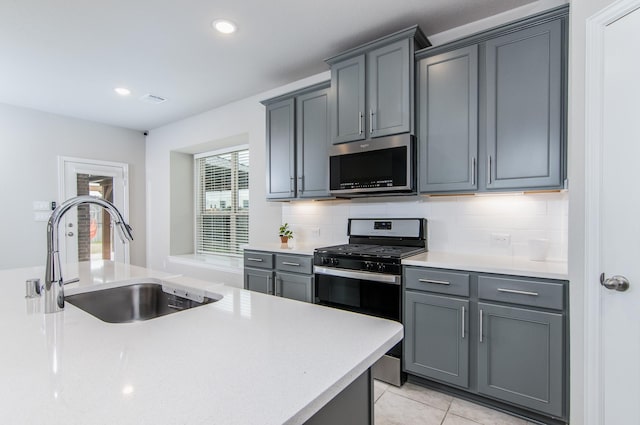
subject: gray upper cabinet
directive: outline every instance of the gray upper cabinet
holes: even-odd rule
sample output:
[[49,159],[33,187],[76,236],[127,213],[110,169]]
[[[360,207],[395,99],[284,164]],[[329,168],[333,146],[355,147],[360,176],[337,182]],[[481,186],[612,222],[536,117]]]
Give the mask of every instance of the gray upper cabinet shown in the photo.
[[294,99],[286,99],[275,103],[267,105],[266,111],[267,139],[266,153],[267,159],[267,199],[290,198],[295,196],[295,116]]
[[369,73],[367,93],[368,93],[368,106],[367,111],[368,117],[367,126],[370,137],[377,137],[409,132],[411,121],[410,71],[411,59],[409,55],[410,43],[408,39],[404,39],[383,47],[373,50],[367,54],[367,69]]
[[298,96],[297,101],[297,136],[296,140],[297,154],[297,192],[299,198],[316,198],[329,196],[328,187],[328,150],[330,142],[329,117],[329,89],[326,88]]
[[493,39],[486,42],[486,134],[487,164],[486,189],[537,188],[560,188],[563,183],[562,152],[563,130],[563,53],[562,49],[563,37],[561,20],[544,23]]
[[324,82],[262,102],[266,107],[266,162],[267,200],[286,200],[298,198],[325,198],[329,196],[328,185],[328,150],[330,145],[329,116],[329,82]]
[[478,119],[478,45],[473,45],[423,59],[418,62],[419,82],[418,131],[419,137],[420,191],[428,193],[437,192],[472,191],[477,189]]
[[332,143],[337,144],[409,132],[414,132],[413,112],[414,96],[414,49],[428,46],[429,42],[418,27],[414,26],[342,53],[326,60],[331,67],[331,113]]
[[365,55],[360,55],[332,66],[331,73],[331,84],[333,92],[331,114],[332,138],[333,144],[365,139],[365,124],[364,120],[365,100]]
[[412,372],[444,382],[467,388],[469,381],[469,337],[468,328],[469,300],[428,294],[419,292],[407,291],[405,295],[405,346],[404,359],[406,371]]
[[565,372],[563,368],[563,318],[562,314],[483,303],[478,303],[481,335],[478,345],[478,393],[497,398],[558,417],[563,417],[563,381]]

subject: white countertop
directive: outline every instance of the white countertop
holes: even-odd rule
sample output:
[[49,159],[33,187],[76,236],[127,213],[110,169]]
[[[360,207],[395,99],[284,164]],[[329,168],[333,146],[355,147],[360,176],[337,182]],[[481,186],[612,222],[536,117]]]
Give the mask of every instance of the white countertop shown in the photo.
[[285,246],[279,243],[263,243],[261,244],[251,244],[243,246],[244,251],[245,250],[266,251],[287,254],[313,255],[315,249],[321,246],[327,246],[332,244],[324,244],[320,245],[298,244],[291,243]]
[[521,276],[566,280],[568,279],[567,262],[549,260],[545,261],[531,261],[526,258],[498,256],[490,256],[430,251],[401,260],[403,265],[407,265],[470,271]]
[[[68,303],[62,313],[42,314],[41,299],[24,299],[25,279],[43,276],[43,267],[0,271],[3,295],[0,299],[0,336],[3,342],[0,352],[0,396],[3,422],[19,424],[213,424],[234,425],[302,424],[402,338],[402,326],[398,323],[183,277],[172,277],[146,269],[105,262],[100,268],[80,267],[81,283],[65,286],[66,293],[83,292],[98,285],[117,286],[123,280],[130,283],[148,278],[163,279],[171,285],[186,286],[225,296],[221,301],[143,322],[124,324],[105,323]],[[70,269],[64,278],[74,276]]]

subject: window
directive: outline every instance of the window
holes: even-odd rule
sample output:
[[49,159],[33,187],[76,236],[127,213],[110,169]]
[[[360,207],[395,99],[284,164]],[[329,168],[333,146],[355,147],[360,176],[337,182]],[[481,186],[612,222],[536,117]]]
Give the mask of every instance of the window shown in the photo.
[[227,150],[195,155],[196,185],[196,253],[221,254],[238,256],[242,254],[241,246],[248,243],[249,219],[249,150],[245,146]]

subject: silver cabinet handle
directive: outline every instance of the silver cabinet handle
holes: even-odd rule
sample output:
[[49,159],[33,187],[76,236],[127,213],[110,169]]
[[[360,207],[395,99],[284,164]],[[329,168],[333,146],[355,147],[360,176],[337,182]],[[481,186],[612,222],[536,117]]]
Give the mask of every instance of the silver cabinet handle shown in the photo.
[[603,272],[600,276],[600,284],[606,288],[612,290],[623,292],[629,288],[630,284],[629,280],[625,277],[620,275],[616,275],[609,278],[605,278],[605,274]]
[[270,295],[273,291],[273,280],[272,276],[268,276],[267,279],[267,291]]
[[250,261],[258,262],[262,262],[265,261],[261,258],[257,258],[247,257],[247,260]]
[[290,192],[293,193],[295,189],[294,188],[295,184],[295,180],[294,177],[290,177]]
[[363,134],[363,114],[361,111],[359,114],[359,134]]
[[274,295],[277,296],[281,296],[281,279],[276,277],[275,282],[275,286]]
[[462,317],[462,326],[461,324],[462,339],[466,338],[465,337],[465,308],[463,305],[462,307],[461,313]]
[[444,285],[450,285],[450,282],[446,281],[435,280],[425,279],[418,279],[419,282],[435,284]]
[[480,309],[479,314],[479,342],[482,343],[483,341],[483,311],[484,310]]
[[490,185],[492,181],[491,175],[492,169],[492,159],[491,155],[488,156],[487,165],[487,184]]
[[299,185],[298,192],[302,193],[304,190],[304,176],[300,176],[299,178],[298,176]]
[[296,263],[284,261],[282,263],[283,265],[294,266],[300,266],[300,264],[298,263]]
[[496,289],[500,292],[516,294],[532,296],[536,296],[540,295],[536,292],[533,292],[516,290],[510,289],[498,288]]
[[477,158],[473,157],[471,163],[471,182],[472,186],[475,186],[476,184],[476,159]]
[[374,113],[373,110],[370,110],[369,112],[370,124],[369,122],[370,126],[369,124],[370,129],[370,133],[373,134],[374,130],[373,121],[373,117]]

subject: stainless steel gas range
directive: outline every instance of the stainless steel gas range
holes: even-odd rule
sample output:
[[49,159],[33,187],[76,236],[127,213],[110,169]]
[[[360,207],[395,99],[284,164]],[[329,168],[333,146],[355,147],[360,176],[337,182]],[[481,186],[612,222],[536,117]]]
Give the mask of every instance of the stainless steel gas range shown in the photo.
[[[314,251],[315,299],[318,304],[334,307],[402,322],[402,272],[401,259],[426,251],[427,247],[426,238],[427,223],[425,218],[355,218],[348,221],[349,244],[319,248]],[[374,378],[384,381],[397,386],[401,385],[405,377],[402,371],[402,343],[398,343],[374,365]]]

